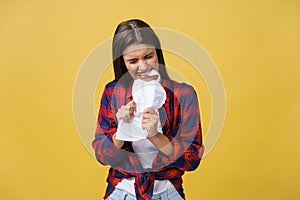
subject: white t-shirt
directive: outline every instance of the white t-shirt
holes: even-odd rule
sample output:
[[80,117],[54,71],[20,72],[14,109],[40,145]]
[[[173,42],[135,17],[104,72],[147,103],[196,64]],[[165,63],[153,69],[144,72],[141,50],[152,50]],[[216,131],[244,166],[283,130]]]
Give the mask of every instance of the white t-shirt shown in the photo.
[[[144,168],[152,168],[152,163],[154,159],[158,153],[158,149],[147,139],[143,139],[138,141],[132,142],[132,146],[135,152],[143,167]],[[158,194],[167,190],[173,187],[172,183],[168,180],[155,180],[154,182],[154,186],[153,195]],[[125,190],[133,195],[135,195],[135,189],[134,187],[135,179],[134,177],[132,178],[127,178],[129,179],[124,178],[121,182],[118,183],[116,187]]]

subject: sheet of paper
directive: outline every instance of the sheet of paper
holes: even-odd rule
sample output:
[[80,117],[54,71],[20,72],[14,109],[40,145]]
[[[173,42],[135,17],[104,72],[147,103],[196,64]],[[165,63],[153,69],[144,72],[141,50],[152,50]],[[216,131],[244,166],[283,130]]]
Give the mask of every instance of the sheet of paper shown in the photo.
[[[151,107],[158,113],[158,109],[163,105],[166,99],[166,94],[163,86],[159,83],[160,77],[158,72],[152,69],[149,73],[150,76],[158,75],[158,79],[146,82],[140,79],[135,80],[133,84],[132,90],[132,94],[133,100],[136,104],[136,112],[133,119],[131,123],[127,123],[122,120],[119,122],[117,131],[116,135],[116,139],[127,141],[136,141],[147,138],[147,130],[142,129],[141,125],[142,119],[142,113],[146,108]],[[157,129],[158,132],[162,133],[162,129],[160,121],[159,121]]]

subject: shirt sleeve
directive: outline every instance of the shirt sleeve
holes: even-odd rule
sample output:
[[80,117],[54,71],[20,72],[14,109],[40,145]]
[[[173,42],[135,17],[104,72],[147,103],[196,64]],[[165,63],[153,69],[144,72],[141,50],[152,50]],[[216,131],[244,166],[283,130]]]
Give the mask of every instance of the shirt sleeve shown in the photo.
[[153,167],[157,169],[165,166],[178,168],[183,171],[191,171],[196,169],[199,165],[204,151],[204,147],[202,144],[202,136],[199,107],[198,100],[196,93],[192,87],[186,84],[182,84],[180,91],[179,100],[179,107],[180,117],[178,117],[179,122],[176,127],[172,127],[172,130],[169,129],[165,134],[168,138],[173,146],[173,152],[171,155],[167,156],[160,152],[156,158],[153,163]]
[[141,170],[141,166],[137,158],[130,150],[130,146],[128,142],[124,142],[124,146],[120,149],[114,145],[112,137],[117,130],[117,125],[115,119],[115,115],[112,110],[111,99],[113,89],[105,87],[102,97],[99,111],[97,125],[95,133],[95,138],[92,144],[95,151],[95,155],[97,159],[101,164],[105,165],[109,165],[115,168],[129,172],[135,172]]

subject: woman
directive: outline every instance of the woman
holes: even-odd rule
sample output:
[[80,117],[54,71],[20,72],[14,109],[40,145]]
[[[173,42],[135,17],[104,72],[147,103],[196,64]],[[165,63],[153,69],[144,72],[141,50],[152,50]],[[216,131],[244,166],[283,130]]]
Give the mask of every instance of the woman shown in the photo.
[[[107,84],[103,92],[93,146],[97,160],[102,164],[111,166],[107,179],[108,184],[104,198],[117,200],[126,199],[148,200],[153,199],[185,199],[182,183],[182,176],[185,171],[191,171],[197,168],[203,154],[202,137],[198,101],[194,89],[189,85],[171,80],[166,71],[164,59],[159,40],[149,25],[141,20],[134,19],[120,23],[115,32],[113,40],[113,63],[115,80]],[[133,82],[139,79],[147,82],[158,79],[158,76],[151,76],[147,73],[154,70],[159,74],[160,84],[166,93],[166,99],[162,107],[156,112],[151,106],[142,111],[141,121],[141,128],[147,131],[147,137],[139,141],[126,141],[117,139],[118,125],[121,121],[130,124],[135,116],[136,104],[132,97],[132,88]],[[157,127],[161,124],[161,133]]]

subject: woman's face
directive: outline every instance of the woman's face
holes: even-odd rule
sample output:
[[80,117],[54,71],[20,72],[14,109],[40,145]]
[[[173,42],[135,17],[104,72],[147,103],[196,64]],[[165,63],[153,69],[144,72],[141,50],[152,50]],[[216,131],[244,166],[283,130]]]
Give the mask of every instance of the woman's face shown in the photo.
[[155,76],[148,76],[145,74],[153,69],[157,71],[158,71],[159,67],[158,59],[157,57],[156,50],[153,45],[143,44],[135,44],[129,46],[124,50],[123,57],[127,70],[134,80],[137,79],[141,79],[145,81],[155,80],[159,77]]

